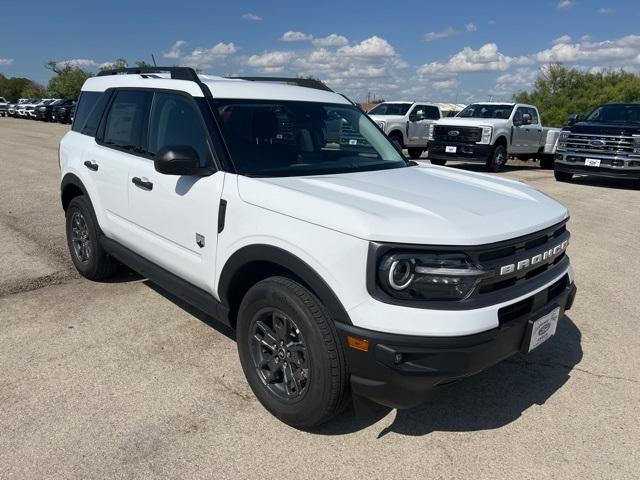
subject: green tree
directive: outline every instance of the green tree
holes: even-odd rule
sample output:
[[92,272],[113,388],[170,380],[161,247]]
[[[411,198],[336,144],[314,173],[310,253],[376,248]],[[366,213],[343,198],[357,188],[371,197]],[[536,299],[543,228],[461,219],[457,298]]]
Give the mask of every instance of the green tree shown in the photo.
[[126,59],[122,58],[117,58],[114,62],[102,65],[100,68],[101,71],[106,70],[123,68],[127,68],[128,67],[128,63]]
[[568,68],[561,64],[553,64],[542,71],[536,80],[531,91],[520,92],[514,96],[516,102],[534,104],[539,108],[544,125],[553,126],[564,126],[572,113],[577,113],[583,116],[602,103],[621,102],[640,102],[640,75],[618,70],[606,70],[599,72],[587,72]]
[[14,102],[22,96],[22,92],[32,83],[30,79],[24,78],[15,77],[7,78],[0,74],[0,96],[1,96],[12,102]]
[[26,98],[42,98],[46,96],[46,89],[41,85],[33,81],[29,80],[29,83],[25,85],[19,97]]
[[92,76],[91,73],[76,67],[69,65],[61,65],[54,61],[47,62],[47,67],[55,73],[48,83],[48,94],[53,97],[72,99],[78,98],[82,86],[86,80]]

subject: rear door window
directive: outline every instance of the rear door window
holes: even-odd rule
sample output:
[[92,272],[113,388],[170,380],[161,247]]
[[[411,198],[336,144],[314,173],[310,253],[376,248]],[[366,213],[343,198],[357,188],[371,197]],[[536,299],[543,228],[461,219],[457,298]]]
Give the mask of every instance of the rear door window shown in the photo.
[[152,97],[152,92],[139,90],[121,90],[116,92],[104,125],[104,132],[102,136],[102,142],[107,145],[138,153],[144,152],[146,148],[145,129]]

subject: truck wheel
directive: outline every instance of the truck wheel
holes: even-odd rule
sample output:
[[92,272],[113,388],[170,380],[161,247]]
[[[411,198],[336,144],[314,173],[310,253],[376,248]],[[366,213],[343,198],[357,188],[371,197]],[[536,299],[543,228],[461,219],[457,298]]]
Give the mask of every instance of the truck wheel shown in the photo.
[[392,133],[389,137],[392,142],[398,147],[398,149],[402,150],[404,146],[403,143],[402,135],[398,133]]
[[332,319],[324,306],[315,295],[298,283],[285,277],[271,277],[259,282],[250,289],[244,297],[239,308],[237,327],[237,342],[240,360],[244,373],[253,392],[264,407],[283,422],[298,428],[309,428],[326,422],[342,410],[348,399],[348,374],[344,357]]
[[114,274],[118,270],[118,265],[103,249],[99,241],[97,223],[90,205],[85,196],[77,196],[70,201],[66,213],[66,233],[68,246],[73,264],[81,275],[90,280],[98,280],[106,278]]
[[554,163],[554,155],[547,155],[543,154],[540,158],[540,165],[541,169],[549,170],[553,169]]
[[447,160],[435,159],[430,159],[430,162],[435,165],[444,166],[447,162]]
[[573,173],[558,171],[559,170],[554,170],[554,176],[557,181],[562,182],[569,182],[571,181],[573,177]]
[[410,158],[415,159],[419,159],[423,152],[423,149],[421,148],[408,148],[408,151]]
[[486,164],[487,170],[493,172],[499,172],[507,162],[507,153],[506,149],[503,145],[499,145],[494,148],[492,153]]

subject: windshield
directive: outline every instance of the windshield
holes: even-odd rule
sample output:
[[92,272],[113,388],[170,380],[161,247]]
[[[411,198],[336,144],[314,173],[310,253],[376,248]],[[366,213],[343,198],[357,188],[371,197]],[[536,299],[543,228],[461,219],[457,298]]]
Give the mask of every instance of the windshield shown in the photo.
[[611,105],[605,105],[598,107],[587,116],[586,121],[592,122],[613,123],[640,123],[640,104],[613,104]]
[[405,159],[371,120],[359,109],[350,105],[327,104],[311,102],[279,101],[219,100],[214,102],[224,138],[238,173],[250,176],[266,176],[271,177],[317,175],[407,167]]
[[66,102],[67,101],[63,99],[59,99],[54,101],[51,103],[51,106],[56,106],[62,104]]
[[474,118],[508,119],[509,118],[514,107],[514,105],[488,104],[472,104],[468,106],[457,115],[459,117]]
[[412,104],[410,103],[382,103],[371,109],[368,113],[371,115],[394,115],[405,116]]

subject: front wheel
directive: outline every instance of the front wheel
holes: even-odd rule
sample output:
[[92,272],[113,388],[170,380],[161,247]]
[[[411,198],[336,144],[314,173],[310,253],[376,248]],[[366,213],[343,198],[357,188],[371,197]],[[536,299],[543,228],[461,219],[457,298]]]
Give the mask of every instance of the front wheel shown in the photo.
[[419,159],[423,152],[423,149],[421,148],[408,148],[408,153],[411,159]]
[[486,164],[487,170],[491,172],[498,172],[502,170],[507,161],[507,150],[503,145],[499,145],[494,148],[492,153]]
[[402,150],[404,146],[403,143],[403,139],[401,134],[397,133],[392,133],[389,137],[390,139],[396,146],[399,150]]
[[302,285],[285,277],[272,277],[259,282],[250,289],[242,300],[238,313],[237,332],[237,343],[241,365],[251,389],[264,407],[283,422],[298,428],[309,428],[326,422],[340,412],[348,398],[348,374],[343,352],[331,316],[317,297]]
[[573,173],[559,171],[555,169],[554,174],[554,176],[557,181],[562,182],[569,182],[571,181],[573,177]]

